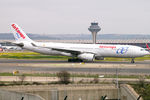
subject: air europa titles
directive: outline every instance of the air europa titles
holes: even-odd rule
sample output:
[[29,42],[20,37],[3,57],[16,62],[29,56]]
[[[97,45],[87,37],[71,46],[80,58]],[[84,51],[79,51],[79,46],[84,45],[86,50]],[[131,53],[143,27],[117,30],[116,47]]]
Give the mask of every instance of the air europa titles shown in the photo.
[[99,48],[112,48],[113,49],[117,47],[115,46],[101,46],[103,45],[99,46]]
[[17,28],[15,24],[13,24],[11,25],[20,36],[24,39],[25,39],[25,37],[20,31],[18,27]]

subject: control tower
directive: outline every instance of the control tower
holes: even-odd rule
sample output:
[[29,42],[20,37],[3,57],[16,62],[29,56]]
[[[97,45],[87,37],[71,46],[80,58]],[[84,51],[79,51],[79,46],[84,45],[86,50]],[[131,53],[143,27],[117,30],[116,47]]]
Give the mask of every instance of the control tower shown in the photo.
[[92,31],[93,40],[93,44],[96,44],[96,39],[97,31],[98,33],[101,29],[98,25],[98,23],[94,22],[92,22],[90,27],[88,29],[91,33]]

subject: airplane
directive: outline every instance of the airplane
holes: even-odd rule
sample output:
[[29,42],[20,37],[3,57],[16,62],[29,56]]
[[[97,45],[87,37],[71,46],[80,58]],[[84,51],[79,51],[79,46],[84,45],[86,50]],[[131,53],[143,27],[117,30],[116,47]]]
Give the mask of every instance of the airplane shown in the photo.
[[3,51],[2,45],[0,43],[0,51]]
[[21,50],[23,49],[17,46],[2,46],[2,49],[5,50]]
[[149,52],[150,50],[150,48],[148,44],[146,42],[146,47],[148,48],[146,48]]
[[14,37],[15,38],[15,42],[11,42],[14,44],[24,49],[26,49],[35,52],[48,55],[60,55],[72,57],[71,59],[68,59],[68,62],[82,62],[83,60],[90,61],[99,60],[103,60],[105,56],[106,57],[112,57],[127,58],[131,58],[131,63],[135,63],[134,59],[137,57],[141,57],[150,54],[147,50],[141,47],[132,45],[121,45],[115,44],[117,45],[111,44],[81,44],[63,43],[43,42],[37,42],[30,39],[26,34],[17,24],[13,23],[12,22],[11,26]]

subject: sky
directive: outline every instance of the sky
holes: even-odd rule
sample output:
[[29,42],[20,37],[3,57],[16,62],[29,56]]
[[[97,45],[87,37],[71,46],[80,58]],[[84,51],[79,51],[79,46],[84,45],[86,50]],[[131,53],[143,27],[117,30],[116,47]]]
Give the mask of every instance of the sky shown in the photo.
[[100,30],[99,34],[150,34],[150,0],[0,0],[0,33],[9,33],[11,32],[10,27],[10,23],[17,23],[26,33],[45,34],[90,34],[89,30],[88,32],[88,26],[89,28],[91,22],[98,22],[100,27],[101,27],[101,32]]

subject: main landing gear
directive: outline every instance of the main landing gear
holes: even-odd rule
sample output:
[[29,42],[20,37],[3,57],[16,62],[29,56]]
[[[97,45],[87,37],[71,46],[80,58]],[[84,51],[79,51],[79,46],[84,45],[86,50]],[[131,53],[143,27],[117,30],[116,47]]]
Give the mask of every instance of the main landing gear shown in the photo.
[[132,58],[131,61],[131,63],[135,63],[134,58]]
[[83,62],[83,60],[81,59],[76,58],[74,59],[68,59],[68,62]]

